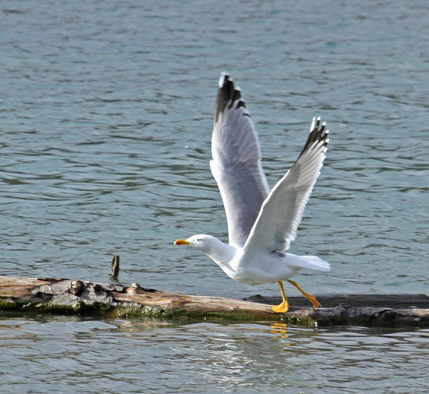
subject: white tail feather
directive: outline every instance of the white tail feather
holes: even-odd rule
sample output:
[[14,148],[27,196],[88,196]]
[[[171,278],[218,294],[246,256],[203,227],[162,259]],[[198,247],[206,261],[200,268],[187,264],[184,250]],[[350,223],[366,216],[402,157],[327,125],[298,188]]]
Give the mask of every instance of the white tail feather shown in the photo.
[[309,256],[294,256],[294,258],[292,261],[288,261],[289,264],[295,266],[295,267],[304,268],[323,271],[330,271],[330,263],[327,263],[329,262],[323,260],[316,256],[312,256],[308,255]]

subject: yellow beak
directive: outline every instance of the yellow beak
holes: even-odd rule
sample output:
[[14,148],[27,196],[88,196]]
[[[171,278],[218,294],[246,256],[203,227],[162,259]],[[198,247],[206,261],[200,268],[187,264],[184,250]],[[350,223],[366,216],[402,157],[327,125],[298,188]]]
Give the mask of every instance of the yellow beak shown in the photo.
[[175,245],[190,245],[190,242],[187,241],[183,239],[179,239],[175,241],[174,244]]

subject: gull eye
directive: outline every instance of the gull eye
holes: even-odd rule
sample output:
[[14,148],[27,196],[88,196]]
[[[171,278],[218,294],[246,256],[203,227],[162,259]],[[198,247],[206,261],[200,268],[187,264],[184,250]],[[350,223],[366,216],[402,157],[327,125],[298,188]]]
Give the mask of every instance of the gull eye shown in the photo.
[[202,239],[200,238],[196,240],[198,241],[196,242],[202,242]]

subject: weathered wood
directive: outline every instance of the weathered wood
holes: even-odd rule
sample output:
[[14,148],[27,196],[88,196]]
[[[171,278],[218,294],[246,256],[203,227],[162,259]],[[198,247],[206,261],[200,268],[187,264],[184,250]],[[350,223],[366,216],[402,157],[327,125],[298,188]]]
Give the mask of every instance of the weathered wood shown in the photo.
[[145,289],[134,283],[130,287],[113,284],[104,284],[86,281],[54,278],[21,278],[0,276],[0,310],[54,313],[59,314],[88,314],[115,317],[133,317],[142,316],[216,319],[247,320],[277,320],[307,325],[359,324],[364,325],[391,326],[408,325],[429,327],[429,297],[422,295],[338,295],[317,297],[324,307],[315,309],[308,307],[308,301],[300,297],[290,297],[290,311],[282,316],[272,312],[271,305],[279,303],[280,299],[269,299],[258,296],[250,297],[248,301],[227,299],[223,298],[166,293],[151,289]]
[[137,316],[182,317],[209,317],[247,319],[279,319],[272,312],[270,306],[251,302],[214,297],[207,297],[165,293],[151,289],[145,289],[134,283],[130,287],[113,284],[105,284],[86,281],[52,278],[27,278],[5,277],[0,276],[0,309],[18,311],[32,311],[56,313],[83,314],[100,314],[117,317]]
[[110,275],[112,278],[116,280],[118,278],[120,267],[120,256],[118,255],[114,255],[113,258],[111,266]]
[[[429,327],[429,296],[422,294],[407,294],[391,295],[369,294],[338,294],[334,295],[327,295],[317,296],[317,300],[321,303],[322,307],[315,309],[308,308],[308,301],[301,297],[289,297],[289,301],[292,306],[289,311],[285,316],[288,321],[297,323],[302,322],[316,322],[320,325],[351,324],[356,324],[380,326],[389,326],[408,325],[424,327]],[[273,305],[277,304],[281,302],[281,298],[267,298],[259,296],[252,296],[246,300]]]
[[[342,304],[352,305],[355,307],[364,307],[387,308],[385,307],[400,309],[429,309],[429,296],[422,294],[336,294],[332,295],[318,295],[317,299],[321,304],[323,308],[332,308]],[[281,297],[269,298],[256,295],[246,298],[246,300],[256,302],[273,305],[281,302]],[[292,306],[308,307],[308,301],[302,297],[290,297],[289,300],[294,300],[290,303],[294,305]]]

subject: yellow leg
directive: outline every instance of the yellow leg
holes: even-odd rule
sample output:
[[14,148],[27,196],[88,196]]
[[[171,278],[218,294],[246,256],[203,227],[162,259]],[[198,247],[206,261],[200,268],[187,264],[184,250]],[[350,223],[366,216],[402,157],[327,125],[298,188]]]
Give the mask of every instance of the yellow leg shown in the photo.
[[283,300],[281,304],[274,306],[272,306],[272,310],[276,313],[285,313],[288,311],[289,307],[288,301],[284,291],[283,285],[281,281],[278,281],[281,291]]
[[305,292],[299,287],[297,283],[291,280],[287,280],[300,291],[306,299],[307,299],[313,304],[313,308],[320,306],[320,304],[313,295],[310,294]]

